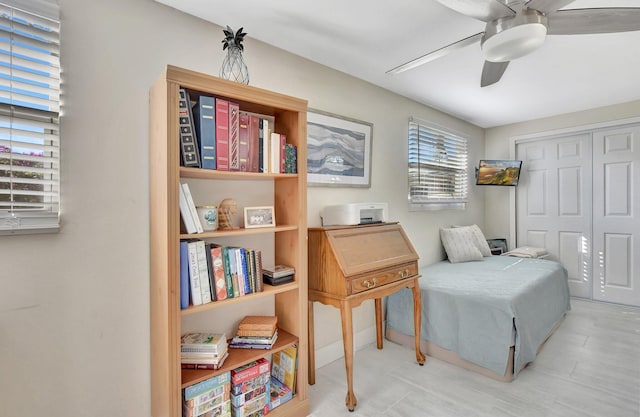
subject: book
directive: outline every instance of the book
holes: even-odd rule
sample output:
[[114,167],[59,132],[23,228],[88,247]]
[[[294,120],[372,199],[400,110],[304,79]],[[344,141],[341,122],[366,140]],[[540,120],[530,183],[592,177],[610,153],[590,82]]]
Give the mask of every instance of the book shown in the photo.
[[231,374],[229,370],[220,374],[184,388],[183,393],[183,399],[186,401],[197,397],[202,394],[211,390],[223,384],[230,383],[231,379]]
[[215,283],[214,270],[212,262],[211,252],[212,244],[208,242],[204,242],[205,250],[204,256],[205,256],[207,268],[208,277],[209,285],[209,296],[212,302],[217,300],[216,295]]
[[254,390],[270,382],[271,377],[268,371],[260,374],[256,376],[236,384],[230,384],[231,395],[240,395]]
[[[238,330],[249,331],[270,331],[272,335],[276,328],[278,319],[277,316],[264,316],[250,315],[243,318],[238,325]],[[249,334],[243,334],[246,335],[251,335]]]
[[216,130],[215,121],[215,98],[211,96],[201,95],[193,109],[195,129],[200,146],[200,150],[201,168],[206,169],[216,169],[216,139],[215,134]]
[[281,285],[286,283],[293,282],[295,279],[295,275],[293,274],[283,276],[276,278],[263,274],[263,281],[268,284],[274,286]]
[[272,356],[272,361],[271,376],[277,379],[290,388],[293,394],[295,394],[296,375],[297,367],[297,351],[298,353],[297,345],[294,344],[284,349],[274,353]]
[[186,201],[187,206],[191,214],[193,221],[195,225],[196,233],[201,233],[204,231],[197,212],[194,201],[191,194],[189,184],[187,183],[182,183],[181,186],[184,192],[184,196]]
[[212,302],[212,295],[210,282],[210,278],[207,258],[208,258],[205,241],[201,240],[197,240],[196,243],[198,264],[199,272],[200,284],[200,288],[202,299],[202,303],[205,304]]
[[229,352],[225,352],[221,357],[213,359],[204,359],[189,357],[181,357],[181,369],[201,369],[216,370],[220,369],[224,365],[224,361],[228,358]]
[[197,233],[196,225],[194,221],[193,216],[186,199],[184,189],[181,184],[179,187],[179,206],[182,220],[185,227],[187,233],[192,234]]
[[254,349],[271,349],[277,340],[278,337],[277,330],[269,337],[253,336],[235,336],[229,344],[229,348]]
[[228,131],[229,133],[229,171],[240,171],[240,154],[239,131],[239,104],[229,101],[229,127]]
[[210,248],[210,252],[211,262],[213,273],[214,284],[213,288],[215,289],[216,296],[216,300],[222,300],[227,299],[227,290],[225,276],[222,253],[222,247],[219,245],[211,244]]
[[[239,407],[252,400],[267,393],[270,393],[270,379],[266,379],[262,377],[256,377],[261,380],[256,384],[257,386],[253,389],[239,394],[231,395],[231,403],[233,407]],[[268,374],[264,374],[263,373],[264,377],[268,377]]]
[[180,303],[181,309],[187,309],[189,306],[189,267],[188,246],[188,242],[181,239],[180,244]]
[[183,413],[182,417],[232,417],[231,410],[231,405],[230,401],[224,401],[210,410],[198,415],[190,414],[190,411],[183,408]]
[[256,284],[257,292],[262,292],[263,290],[263,272],[262,253],[259,249],[255,251],[256,265]]
[[244,111],[240,111],[239,116],[239,171],[244,172],[249,172],[249,141],[250,117],[248,113]]
[[255,272],[256,274],[255,265],[255,250],[251,249],[245,249],[246,260],[247,268],[248,282],[251,294],[258,291],[255,285]]
[[195,129],[193,119],[192,109],[189,95],[184,88],[179,88],[179,126],[181,160],[183,166],[200,168],[200,159],[197,138],[195,135]]
[[292,144],[286,143],[285,146],[286,146],[285,169],[285,173],[297,173],[297,147]]
[[231,271],[229,256],[229,247],[223,246],[222,251],[223,267],[225,275],[225,280],[227,292],[227,298],[235,298],[235,293],[233,283],[233,279]]
[[260,375],[269,373],[270,369],[270,362],[264,358],[260,358],[255,361],[250,362],[244,365],[230,371],[232,390],[231,388],[232,395],[243,391],[238,391],[237,386]]
[[202,295],[200,287],[200,281],[198,259],[197,240],[190,240],[187,245],[187,249],[189,265],[189,278],[191,302],[192,305],[197,306],[203,304]]
[[260,146],[259,142],[260,130],[259,124],[260,120],[260,117],[252,114],[253,115],[249,115],[248,144],[248,172],[260,172],[259,166],[260,164]]
[[237,249],[239,266],[239,280],[244,287],[244,295],[249,294],[252,292],[250,283],[249,270],[247,262],[247,252],[245,248],[241,247]]
[[270,405],[269,407],[270,411],[279,406],[291,400],[293,395],[291,389],[284,384],[276,378],[272,377],[270,381]]
[[280,173],[286,173],[286,135],[282,134],[280,134],[280,145],[279,149],[280,153],[279,160],[280,165],[279,170]]
[[231,279],[233,284],[234,298],[240,297],[242,295],[240,286],[238,278],[238,265],[236,255],[236,247],[228,247],[228,252],[227,250],[228,258],[227,258],[231,275]]
[[215,97],[216,109],[215,117],[216,123],[216,158],[217,170],[225,171],[229,171],[229,102],[221,98]]
[[[225,375],[219,385],[213,386],[205,391],[193,397],[183,401],[183,405],[187,408],[192,409],[197,406],[208,403],[212,400],[220,397],[221,402],[228,401],[230,400],[230,391],[231,387],[229,378]],[[229,375],[229,372],[224,373]]]
[[269,151],[270,157],[270,161],[269,172],[274,173],[280,173],[280,134],[272,132],[270,136],[270,147]]
[[[218,407],[230,405],[230,398],[229,383],[226,383],[202,394],[194,399],[183,401],[183,417],[196,417],[208,415],[222,417],[222,414],[215,414],[220,412]],[[210,414],[210,410],[216,410],[215,412]]]
[[282,264],[278,264],[278,265],[266,267],[263,268],[263,274],[274,278],[278,278],[284,276],[290,275],[295,273],[295,269],[290,266]]
[[268,403],[270,396],[270,389],[269,392],[266,392],[256,397],[245,403],[241,406],[237,407],[232,406],[232,413],[233,417],[261,417],[265,416],[268,412]]
[[270,172],[270,144],[271,130],[273,126],[268,118],[261,118],[262,126],[262,141],[260,146],[261,158],[261,172]]
[[190,332],[181,336],[181,353],[196,352],[220,353],[226,351],[227,345],[227,340],[224,333],[198,332]]

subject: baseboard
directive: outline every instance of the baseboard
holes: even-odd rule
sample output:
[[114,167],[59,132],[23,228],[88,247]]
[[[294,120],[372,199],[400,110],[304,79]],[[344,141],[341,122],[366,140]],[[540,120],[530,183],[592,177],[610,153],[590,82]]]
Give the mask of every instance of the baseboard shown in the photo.
[[[342,339],[325,346],[316,349],[315,354],[315,363],[316,369],[335,361],[344,357],[344,351]],[[353,334],[354,345],[354,349],[356,352],[364,347],[376,342],[376,334],[375,325]]]

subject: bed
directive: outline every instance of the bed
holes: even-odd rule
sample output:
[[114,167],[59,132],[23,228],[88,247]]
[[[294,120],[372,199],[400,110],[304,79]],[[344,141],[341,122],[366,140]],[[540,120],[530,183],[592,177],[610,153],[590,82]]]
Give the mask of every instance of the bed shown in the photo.
[[[422,349],[429,355],[503,381],[512,381],[521,369],[534,360],[540,348],[557,327],[570,308],[569,293],[566,270],[556,261],[506,256],[483,256],[478,260],[453,263],[447,260],[421,268],[420,286],[422,298],[422,324],[421,329]],[[386,305],[386,338],[394,342],[410,346],[413,340],[413,307],[411,291],[405,289],[388,297]]]

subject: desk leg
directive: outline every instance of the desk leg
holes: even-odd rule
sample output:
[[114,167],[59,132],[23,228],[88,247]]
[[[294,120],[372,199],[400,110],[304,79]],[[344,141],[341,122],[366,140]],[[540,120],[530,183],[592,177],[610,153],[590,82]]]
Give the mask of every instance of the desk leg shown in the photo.
[[383,345],[382,322],[382,302],[381,298],[375,298],[375,311],[376,327],[377,345],[377,349],[383,349]]
[[308,377],[308,381],[309,385],[315,385],[315,359],[314,326],[314,314],[313,301],[308,301],[308,358],[309,362]]
[[357,400],[353,391],[353,338],[352,315],[351,305],[349,301],[341,300],[340,305],[342,324],[343,341],[345,360],[348,390],[345,403],[349,411],[354,411],[357,404]]
[[421,297],[420,290],[417,277],[412,288],[414,304],[414,323],[415,345],[416,359],[420,366],[423,366],[426,360],[426,359],[420,348],[421,317]]

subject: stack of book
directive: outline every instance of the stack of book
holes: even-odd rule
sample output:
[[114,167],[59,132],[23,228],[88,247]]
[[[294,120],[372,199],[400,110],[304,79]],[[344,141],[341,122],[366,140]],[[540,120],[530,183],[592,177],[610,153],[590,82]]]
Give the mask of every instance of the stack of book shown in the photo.
[[219,369],[223,364],[228,355],[228,346],[225,334],[221,333],[199,333],[188,333],[182,336],[181,341],[181,364],[183,369]]
[[216,376],[187,387],[183,391],[183,417],[231,417],[231,408],[230,393],[231,389],[230,378],[230,372],[228,371]]
[[261,417],[267,414],[269,410],[270,396],[271,391],[270,386],[271,381],[270,372],[270,362],[263,357],[231,371],[231,397],[232,413],[233,417]]
[[264,282],[273,285],[277,285],[293,281],[294,279],[295,271],[293,267],[285,265],[276,265],[272,267],[267,267],[263,268],[263,278]]
[[239,323],[237,334],[231,341],[230,346],[232,348],[259,349],[271,349],[276,341],[278,336],[277,329],[277,316],[247,316]]

